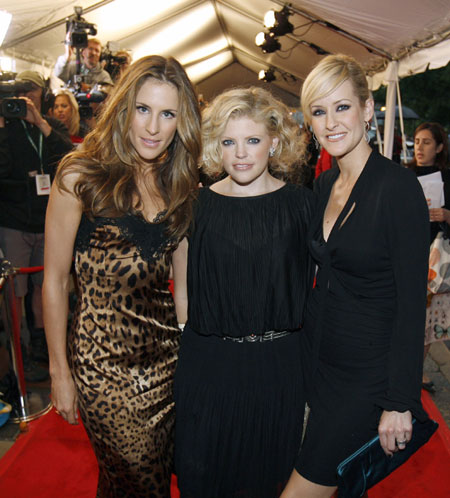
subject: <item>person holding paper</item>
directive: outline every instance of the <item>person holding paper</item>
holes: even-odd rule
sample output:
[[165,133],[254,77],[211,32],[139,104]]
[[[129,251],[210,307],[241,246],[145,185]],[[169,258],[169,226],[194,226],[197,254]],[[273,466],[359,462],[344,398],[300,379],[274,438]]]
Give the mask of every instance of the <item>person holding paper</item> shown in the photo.
[[[438,123],[432,122],[426,122],[417,127],[414,134],[414,159],[410,167],[414,170],[423,188],[429,206],[430,228],[430,244],[434,241],[439,231],[449,234],[450,216],[450,171],[448,167],[448,142],[446,130]],[[449,339],[450,323],[450,315],[447,319],[450,302],[450,294],[441,294],[432,296],[428,306],[425,329],[425,338],[424,359],[428,353],[432,342]],[[436,392],[434,384],[424,372],[422,382],[422,387],[432,393]]]

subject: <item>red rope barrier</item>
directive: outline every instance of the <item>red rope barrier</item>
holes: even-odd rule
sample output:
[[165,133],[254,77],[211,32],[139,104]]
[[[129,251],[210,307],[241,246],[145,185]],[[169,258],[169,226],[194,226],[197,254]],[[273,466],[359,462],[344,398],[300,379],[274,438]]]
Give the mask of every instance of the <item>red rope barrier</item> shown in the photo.
[[35,267],[15,268],[14,269],[15,273],[18,274],[30,274],[45,270],[43,266],[35,266]]

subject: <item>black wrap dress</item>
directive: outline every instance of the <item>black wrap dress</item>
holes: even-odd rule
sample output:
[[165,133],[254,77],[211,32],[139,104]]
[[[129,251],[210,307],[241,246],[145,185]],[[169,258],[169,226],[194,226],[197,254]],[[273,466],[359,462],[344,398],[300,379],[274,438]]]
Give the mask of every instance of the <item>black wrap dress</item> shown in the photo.
[[323,238],[323,218],[332,187],[339,174],[338,168],[322,173],[316,183],[320,202],[311,229],[310,249],[318,266],[317,281],[310,300],[305,321],[302,352],[308,365],[308,403],[311,409],[304,442],[296,466],[298,472],[312,482],[330,486],[336,485],[336,466],[375,435],[382,410],[403,412],[409,409],[420,422],[427,418],[420,401],[429,245],[429,226],[427,205],[420,185],[412,172],[376,153],[372,152],[327,240]]
[[[301,440],[305,399],[300,358],[300,338],[306,298],[312,286],[312,265],[307,251],[306,236],[315,205],[314,194],[306,188],[286,185],[273,192],[255,197],[228,197],[204,187],[200,192],[189,245],[188,267],[189,319],[183,334],[175,381],[176,419],[175,464],[182,498],[274,497],[279,496],[293,468]],[[278,338],[261,342],[258,338],[270,331],[291,333]],[[252,334],[256,337],[254,343],[241,338]]]

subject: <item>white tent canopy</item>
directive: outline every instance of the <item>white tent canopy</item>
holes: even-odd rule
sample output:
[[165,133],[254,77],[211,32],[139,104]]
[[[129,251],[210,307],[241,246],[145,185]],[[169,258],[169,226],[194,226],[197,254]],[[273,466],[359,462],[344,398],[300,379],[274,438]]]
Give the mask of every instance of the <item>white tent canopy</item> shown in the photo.
[[276,78],[270,88],[291,106],[297,108],[299,91],[302,82],[314,64],[326,53],[347,53],[360,61],[367,71],[372,89],[387,81],[394,71],[401,77],[446,65],[450,58],[450,0],[292,0],[289,4],[292,14],[288,19],[294,27],[294,32],[279,38],[282,50],[265,54],[255,43],[255,35],[263,29],[264,13],[271,9],[280,11],[287,3],[276,0],[75,0],[2,0],[0,8],[13,14],[12,23],[0,51],[0,55],[14,57],[17,71],[30,68],[39,70],[48,76],[58,55],[64,53],[65,18],[73,14],[76,5],[84,8],[83,18],[98,26],[98,36],[103,44],[114,41],[117,47],[131,50],[135,59],[144,55],[156,53],[177,58],[184,66],[199,92],[209,99],[229,86],[255,84],[259,70],[273,68]]

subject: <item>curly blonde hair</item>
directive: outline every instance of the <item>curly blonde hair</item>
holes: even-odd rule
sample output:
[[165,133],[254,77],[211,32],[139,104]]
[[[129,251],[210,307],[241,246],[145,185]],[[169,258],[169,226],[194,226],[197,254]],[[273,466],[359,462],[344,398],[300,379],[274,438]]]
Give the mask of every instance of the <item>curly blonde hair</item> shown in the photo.
[[258,123],[263,123],[271,137],[277,137],[279,141],[273,156],[269,160],[270,172],[285,174],[290,172],[293,163],[304,160],[306,155],[306,142],[298,124],[293,119],[287,107],[266,90],[259,87],[251,87],[247,88],[236,88],[226,91],[215,98],[211,104],[203,110],[202,137],[203,149],[201,164],[203,171],[210,177],[216,177],[223,173],[221,138],[230,118],[247,117]]
[[63,158],[56,175],[56,182],[59,188],[67,190],[64,184],[64,176],[70,173],[79,173],[79,178],[74,187],[75,193],[80,199],[85,213],[89,216],[119,216],[129,213],[138,213],[141,207],[135,204],[135,199],[140,198],[136,179],[143,165],[142,160],[131,142],[130,129],[136,106],[136,97],[143,84],[150,78],[173,85],[178,90],[179,104],[176,134],[168,148],[154,163],[152,169],[155,179],[155,185],[166,207],[165,215],[159,221],[168,221],[170,235],[178,238],[183,236],[191,222],[192,212],[192,203],[196,195],[198,180],[198,158],[201,150],[200,129],[201,118],[196,93],[182,66],[175,59],[152,55],[140,59],[129,67],[110,95],[96,127],[89,133],[80,147]]

